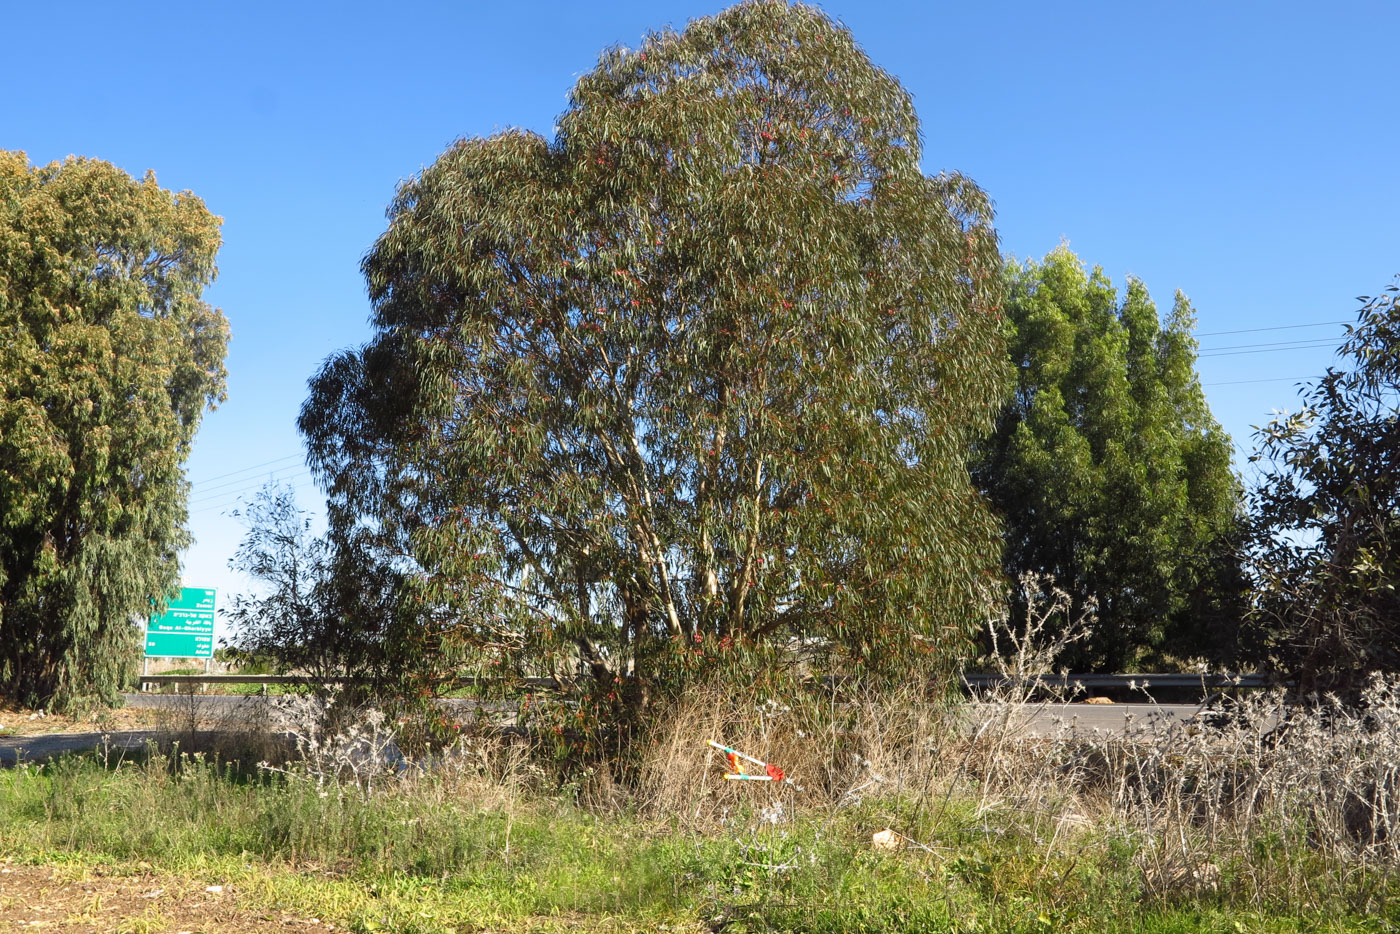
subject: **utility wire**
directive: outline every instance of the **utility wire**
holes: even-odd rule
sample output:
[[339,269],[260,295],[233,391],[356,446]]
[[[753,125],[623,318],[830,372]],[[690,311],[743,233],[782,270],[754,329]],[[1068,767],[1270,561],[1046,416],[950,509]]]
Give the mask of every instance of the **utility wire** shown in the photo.
[[253,476],[246,476],[213,485],[201,484],[193,488],[193,498],[198,499],[205,499],[219,496],[228,487],[241,487],[251,482],[255,484],[263,482],[263,477],[271,478],[287,471],[308,469],[304,465],[290,464],[285,466],[268,471],[265,475]]
[[303,458],[302,454],[297,453],[287,455],[257,464],[205,479],[199,482],[199,487],[214,481],[220,480],[240,474],[285,461]]
[[1205,383],[1201,383],[1202,387],[1213,386],[1222,386],[1261,383],[1267,383],[1300,380],[1309,380],[1318,378],[1313,376],[1292,376],[1288,377],[1280,377],[1238,380]]
[[211,488],[205,488],[192,492],[191,501],[196,503],[223,497],[241,490],[259,486],[276,479],[292,474],[305,474],[310,472],[310,468],[303,465],[288,465],[256,476],[250,476],[227,482]]
[[1331,347],[1333,342],[1319,338],[1294,341],[1265,342],[1231,345],[1227,345],[1205,348],[1203,352],[1211,352],[1240,349],[1300,346],[1316,346],[1323,343]]
[[[232,495],[225,499],[221,499],[211,503],[207,502],[189,510],[190,515],[202,514],[230,507],[238,504],[245,499],[244,495]],[[316,485],[310,479],[309,470],[305,475],[299,477],[295,475],[289,477],[281,478],[281,482],[289,484],[295,492],[309,488],[314,489]],[[250,487],[244,494],[251,492],[256,487]]]
[[299,483],[311,476],[311,469],[301,468],[290,473],[282,473],[274,472],[264,477],[250,478],[244,481],[243,485],[210,494],[192,498],[189,505],[193,507],[210,503],[223,504],[230,504],[237,501],[247,494],[271,482]]
[[1207,332],[1198,332],[1194,336],[1198,337],[1215,336],[1283,330],[1349,324],[1349,321],[1329,321],[1315,323],[1280,326],[1276,326]]
[[[276,481],[293,483],[296,490],[315,485],[305,482],[311,475],[309,468],[302,467],[289,474],[282,473],[294,467],[285,462],[302,459],[304,454],[294,453],[207,478],[191,486],[197,492],[190,501],[191,515],[206,512],[232,505],[249,492],[268,482]],[[1234,356],[1295,350],[1319,349],[1336,346],[1335,340],[1317,339],[1293,341],[1252,343],[1202,349],[1197,352],[1198,359],[1220,356]],[[1351,323],[1339,320],[1290,325],[1198,332],[1195,337],[1210,337],[1341,325]],[[1269,378],[1202,383],[1202,387],[1237,385],[1311,379],[1317,377],[1274,377]],[[275,467],[266,477],[250,478],[242,475],[268,467]]]
[[1198,359],[1225,356],[1232,356],[1253,354],[1315,349],[1323,349],[1336,347],[1333,343],[1324,341],[1314,344],[1308,344],[1297,346],[1271,347],[1255,349],[1204,351],[1197,354]]

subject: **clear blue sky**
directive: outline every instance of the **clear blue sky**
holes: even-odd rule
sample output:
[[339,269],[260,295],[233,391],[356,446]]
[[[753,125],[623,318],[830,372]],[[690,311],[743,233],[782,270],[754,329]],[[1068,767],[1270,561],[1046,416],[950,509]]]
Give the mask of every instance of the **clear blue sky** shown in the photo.
[[[1400,272],[1400,86],[1390,42],[1400,30],[1400,4],[1388,2],[929,3],[832,1],[822,8],[848,26],[873,60],[897,76],[913,94],[924,126],[926,171],[957,169],[975,178],[995,199],[1004,251],[1039,257],[1063,240],[1120,284],[1130,272],[1145,281],[1164,312],[1180,287],[1199,313],[1202,377],[1213,411],[1243,449],[1272,410],[1298,406],[1292,379],[1321,373],[1341,332],[1338,325],[1220,335],[1216,332],[1351,320],[1359,294],[1374,294]],[[305,505],[319,504],[293,424],[309,377],[327,354],[366,339],[368,310],[357,262],[385,226],[384,211],[398,181],[419,171],[457,138],[522,126],[548,135],[573,83],[609,44],[637,45],[648,30],[716,12],[721,6],[696,3],[401,3],[63,4],[61,15],[38,4],[6,4],[1,18],[8,91],[0,99],[0,148],[25,150],[38,163],[76,154],[107,159],[136,175],[153,168],[164,187],[193,190],[224,220],[219,280],[206,295],[232,322],[227,403],[205,417],[189,466],[195,546],[184,558],[187,584],[218,587],[222,604],[245,584],[225,568],[243,531],[226,513],[270,476],[294,482]],[[1299,350],[1258,346],[1283,341],[1311,341]]]

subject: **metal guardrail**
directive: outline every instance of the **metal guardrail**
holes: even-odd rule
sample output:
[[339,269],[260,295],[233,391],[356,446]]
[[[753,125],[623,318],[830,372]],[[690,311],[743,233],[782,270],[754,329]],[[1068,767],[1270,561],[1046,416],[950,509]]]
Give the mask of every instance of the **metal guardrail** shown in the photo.
[[[369,679],[361,677],[321,677],[298,675],[197,674],[193,675],[143,675],[137,679],[143,692],[149,687],[191,685],[204,685],[208,686],[254,684],[266,686],[277,685],[294,685],[298,686],[366,683]],[[500,683],[500,679],[464,677],[440,681],[440,686],[449,688],[478,687],[488,687]],[[559,689],[560,683],[557,679],[532,677],[521,679],[516,683],[525,687],[546,690]]]
[[253,675],[231,674],[211,675],[143,675],[138,680],[144,685],[224,684],[261,684],[265,685],[288,684],[313,684],[351,683],[363,679],[347,678],[321,678],[293,675]]
[[[1184,689],[1199,688],[1205,691],[1216,691],[1234,688],[1259,689],[1277,685],[1276,680],[1261,674],[1190,674],[1168,673],[1106,674],[1070,674],[1036,674],[1029,679],[1044,687],[1068,688],[1077,685],[1087,689],[1128,691],[1137,689],[1164,688]],[[224,674],[220,675],[146,675],[139,678],[143,690],[150,686],[259,684],[263,686],[360,683],[367,679],[348,677],[315,677],[296,675],[265,675]],[[966,686],[974,688],[986,688],[1008,683],[1011,679],[1003,675],[971,672],[962,676]],[[488,686],[499,683],[499,679],[473,678],[458,678],[442,682],[443,686],[452,688]],[[554,678],[524,678],[520,683],[526,687],[546,690],[559,689],[560,683]]]

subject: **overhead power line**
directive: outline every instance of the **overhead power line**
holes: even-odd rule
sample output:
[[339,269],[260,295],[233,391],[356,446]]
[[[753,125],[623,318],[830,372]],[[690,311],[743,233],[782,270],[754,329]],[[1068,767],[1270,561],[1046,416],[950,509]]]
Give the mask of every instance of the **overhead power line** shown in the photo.
[[[191,514],[203,513],[233,505],[264,484],[275,481],[290,483],[298,489],[314,485],[306,482],[312,476],[309,468],[287,462],[303,460],[304,455],[298,452],[275,458],[204,479],[192,485],[194,494],[190,500]],[[1200,349],[1197,358],[1331,348],[1336,346],[1335,340],[1327,339],[1252,343]],[[1196,338],[1344,325],[1352,322],[1337,320],[1290,325],[1198,332]],[[1202,386],[1222,386],[1305,380],[1317,377],[1291,376],[1203,383]],[[250,477],[245,475],[267,468],[273,468],[266,476]]]
[[298,482],[311,476],[311,469],[304,467],[298,468],[285,468],[281,471],[275,471],[263,476],[247,478],[229,488],[221,489],[217,492],[208,492],[191,498],[190,506],[195,507],[214,502],[232,503],[249,493],[262,487],[271,482]]
[[291,464],[280,468],[276,468],[264,474],[243,477],[212,485],[203,484],[199,485],[192,490],[192,498],[197,500],[220,497],[226,489],[242,487],[248,484],[259,485],[288,471],[304,470],[308,469],[301,465]]
[[1328,340],[1314,343],[1306,343],[1290,346],[1281,346],[1261,345],[1253,349],[1223,350],[1212,350],[1202,351],[1197,354],[1197,358],[1206,358],[1224,356],[1232,356],[1262,353],[1270,353],[1301,350],[1335,348],[1334,344]]
[[254,470],[291,460],[304,458],[301,453],[294,453],[226,473],[203,479],[196,486],[203,487],[211,482],[231,477]]
[[1314,347],[1319,345],[1334,346],[1331,341],[1316,338],[1296,341],[1262,342],[1204,348],[1201,352],[1215,352],[1229,350],[1282,347],[1296,347],[1303,348]]
[[1351,321],[1329,321],[1312,323],[1281,326],[1276,326],[1207,332],[1199,332],[1193,335],[1197,337],[1218,336],[1237,334],[1317,327],[1347,324]]
[[308,472],[310,468],[296,464],[291,464],[268,471],[264,474],[242,477],[222,482],[214,485],[202,484],[192,490],[192,501],[206,500],[222,496],[231,488],[245,488],[250,485],[259,486],[266,482],[286,473],[295,471]]
[[[189,511],[191,515],[201,514],[238,505],[246,500],[248,495],[255,491],[263,482],[259,482],[239,490],[230,491],[219,496],[196,503],[192,503]],[[277,481],[291,486],[294,491],[315,487],[310,470],[304,470],[299,473],[277,478]]]
[[1313,376],[1290,376],[1288,377],[1279,377],[1255,379],[1225,381],[1206,383],[1200,384],[1204,387],[1213,386],[1222,386],[1261,383],[1311,380],[1318,378]]

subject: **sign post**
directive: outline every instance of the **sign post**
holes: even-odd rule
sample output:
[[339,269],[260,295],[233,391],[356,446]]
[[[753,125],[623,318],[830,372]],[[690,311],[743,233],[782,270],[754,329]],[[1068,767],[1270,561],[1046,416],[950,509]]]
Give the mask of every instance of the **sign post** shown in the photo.
[[215,616],[215,589],[182,588],[179,594],[171,599],[165,614],[149,617],[145,640],[145,658],[169,657],[210,659],[213,655],[213,639]]

